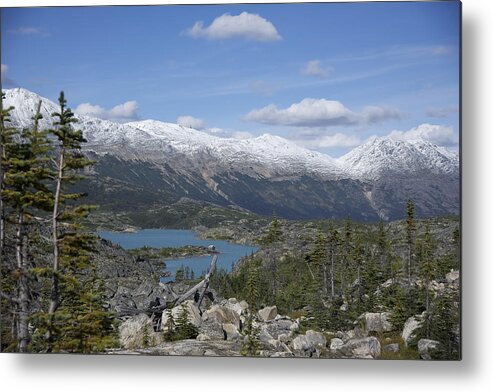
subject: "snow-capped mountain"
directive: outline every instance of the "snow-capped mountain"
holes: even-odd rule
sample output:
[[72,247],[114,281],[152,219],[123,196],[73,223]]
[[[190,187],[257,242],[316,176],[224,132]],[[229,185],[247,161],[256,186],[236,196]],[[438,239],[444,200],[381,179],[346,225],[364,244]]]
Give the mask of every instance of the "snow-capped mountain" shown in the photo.
[[[156,162],[166,162],[175,159],[175,155],[193,157],[199,155],[207,155],[231,169],[243,169],[250,166],[262,166],[265,175],[292,175],[301,172],[311,172],[331,178],[346,177],[348,176],[339,165],[338,161],[327,155],[305,149],[283,138],[267,134],[254,138],[241,140],[219,137],[179,125],[152,120],[123,123],[123,124],[76,114],[75,117],[79,120],[77,127],[82,130],[88,142],[85,148],[101,154],[110,154],[126,159]],[[51,124],[51,114],[59,109],[56,104],[25,89],[18,88],[6,90],[5,105],[14,107],[11,117],[14,126],[25,127],[31,124],[37,103],[41,100],[43,119],[41,125],[48,128]]]
[[[240,140],[214,136],[204,132],[174,124],[152,120],[118,123],[76,114],[78,121],[77,127],[83,131],[88,142],[83,146],[86,152],[95,156],[98,162],[93,180],[99,187],[98,202],[105,204],[108,198],[119,197],[130,192],[137,192],[136,198],[146,196],[146,205],[184,197],[226,205],[232,205],[267,214],[275,213],[291,218],[333,217],[342,218],[349,216],[362,220],[401,217],[406,199],[411,198],[418,200],[416,211],[422,215],[457,214],[459,206],[459,159],[456,153],[422,140],[404,141],[386,137],[374,138],[338,159],[303,148],[284,138],[268,134],[253,138]],[[51,127],[52,113],[58,111],[58,105],[26,89],[5,90],[4,106],[14,106],[11,116],[13,126],[26,127],[31,124],[37,103],[42,100],[42,127]]]
[[458,175],[459,165],[459,159],[457,153],[423,140],[411,140],[407,141],[397,140],[391,137],[377,137],[354,149],[339,159],[339,163],[353,178],[364,179],[376,179],[390,174],[407,175],[422,173],[428,173],[454,175]]

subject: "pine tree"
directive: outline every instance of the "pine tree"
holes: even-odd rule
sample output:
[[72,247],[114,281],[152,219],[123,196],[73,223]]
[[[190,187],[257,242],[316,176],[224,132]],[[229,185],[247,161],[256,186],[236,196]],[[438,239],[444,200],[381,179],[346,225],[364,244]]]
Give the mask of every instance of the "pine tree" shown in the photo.
[[330,276],[331,298],[334,298],[335,294],[335,284],[336,276],[337,256],[338,248],[340,244],[340,240],[339,233],[331,224],[329,230],[329,247],[330,269]]
[[176,321],[176,340],[193,339],[197,338],[198,332],[198,328],[194,324],[190,322],[189,317],[189,310],[187,304],[182,304],[180,307],[180,313]]
[[440,348],[436,352],[431,354],[433,359],[460,359],[459,328],[459,311],[455,304],[458,299],[454,298],[457,294],[445,291],[436,301],[434,307],[429,332],[430,339],[437,340],[444,346]]
[[254,316],[250,309],[247,313],[245,321],[245,325],[243,329],[244,337],[243,343],[240,352],[241,356],[248,356],[253,357],[259,355],[260,343],[259,335],[260,331],[258,327],[254,323]]
[[283,233],[280,227],[280,223],[277,217],[274,215],[273,219],[265,235],[261,240],[260,242],[264,244],[269,245],[280,241],[281,238]]
[[47,169],[48,158],[47,154],[50,149],[47,133],[39,130],[39,125],[41,102],[39,102],[34,118],[34,124],[32,129],[27,128],[22,131],[20,142],[10,147],[10,153],[5,162],[9,169],[5,173],[3,183],[2,198],[11,209],[12,223],[15,228],[15,250],[16,268],[14,274],[17,280],[18,306],[18,330],[17,335],[19,352],[27,352],[30,335],[28,328],[28,320],[30,313],[30,298],[32,297],[31,268],[34,264],[33,260],[28,260],[28,227],[38,210],[48,210],[52,204],[52,194],[45,185],[45,181],[51,176],[51,172]]
[[176,325],[172,311],[172,307],[168,307],[166,310],[166,322],[163,329],[163,337],[165,341],[173,341],[177,339],[175,339],[176,333]]
[[[436,277],[437,263],[435,253],[436,249],[435,240],[429,231],[429,227],[427,224],[424,235],[417,245],[419,265],[419,276],[422,280],[424,285],[426,314],[429,315],[431,303],[430,282]],[[427,330],[426,334],[429,338],[429,319],[427,316]]]
[[351,254],[353,251],[353,228],[352,221],[348,218],[345,222],[343,233],[341,240],[341,266],[340,271],[341,293],[343,297],[346,295],[346,285],[350,283],[351,275],[350,262],[351,264]]
[[412,201],[408,199],[406,206],[406,233],[407,255],[407,259],[408,267],[407,265],[408,273],[408,286],[411,287],[412,267],[413,255],[415,238],[416,225],[414,217],[414,205]]
[[402,331],[404,325],[406,321],[410,316],[409,310],[406,306],[406,299],[405,294],[399,284],[393,284],[386,293],[387,297],[390,302],[391,312],[391,321],[394,331]]
[[273,219],[264,237],[260,241],[260,243],[269,247],[266,250],[266,257],[269,264],[269,268],[271,275],[270,286],[271,284],[272,298],[275,300],[277,296],[277,287],[278,275],[277,271],[278,267],[276,258],[272,256],[272,253],[270,247],[271,245],[279,242],[282,236],[282,231],[280,227],[280,223],[276,216],[274,215]]
[[[60,111],[52,114],[55,119],[51,132],[57,139],[55,173],[55,191],[52,214],[53,260],[51,290],[47,324],[47,338],[50,347],[53,343],[53,323],[55,313],[60,305],[60,290],[59,285],[61,269],[83,267],[85,260],[85,255],[79,255],[78,250],[86,247],[88,238],[84,233],[80,220],[86,217],[92,207],[73,203],[84,195],[70,192],[66,188],[83,178],[79,173],[86,167],[92,164],[81,152],[81,146],[86,141],[83,136],[82,131],[73,129],[72,125],[77,122],[71,109],[67,108],[67,102],[62,90],[59,97]],[[51,347],[47,348],[51,352]]]
[[257,261],[253,260],[251,263],[248,273],[248,277],[246,289],[247,291],[246,299],[249,305],[251,310],[255,313],[258,309],[259,301],[260,297],[259,288],[259,266]]
[[5,176],[8,170],[8,162],[10,154],[10,150],[14,144],[14,136],[17,132],[15,128],[10,126],[10,112],[15,108],[11,107],[5,108],[3,102],[5,98],[5,93],[1,92],[0,109],[0,260],[4,254],[5,232],[5,209],[3,192]]
[[175,281],[177,282],[181,282],[184,280],[185,274],[184,266],[182,265],[176,270],[175,277]]

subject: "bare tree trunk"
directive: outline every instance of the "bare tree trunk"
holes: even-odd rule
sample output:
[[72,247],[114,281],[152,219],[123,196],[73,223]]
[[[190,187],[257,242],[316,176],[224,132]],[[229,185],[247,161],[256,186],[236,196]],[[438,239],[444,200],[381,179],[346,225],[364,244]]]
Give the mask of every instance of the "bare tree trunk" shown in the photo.
[[27,352],[28,344],[30,340],[28,325],[29,309],[29,285],[26,264],[24,246],[24,214],[21,210],[17,215],[16,230],[16,253],[17,269],[19,284],[19,301],[18,330],[18,346],[19,352]]
[[331,257],[331,295],[332,299],[335,295],[334,278],[335,269],[334,271],[335,259],[335,251],[333,251]]
[[412,255],[411,244],[409,244],[408,249],[408,281],[409,289],[411,286],[411,259]]
[[3,200],[1,196],[1,192],[3,188],[3,185],[0,181],[0,260],[3,260],[3,252],[5,240],[5,224],[4,209],[4,205]]
[[324,294],[327,295],[328,293],[328,283],[327,270],[327,266],[324,262],[323,268],[324,284]]
[[58,271],[59,269],[59,254],[58,231],[58,226],[60,207],[60,200],[63,177],[63,172],[65,149],[62,147],[60,151],[57,171],[56,188],[52,219],[52,230],[53,252],[53,265],[52,274],[51,293],[48,314],[48,326],[47,330],[48,350],[51,352],[53,340],[53,333],[52,326],[54,314],[58,307],[59,303]]

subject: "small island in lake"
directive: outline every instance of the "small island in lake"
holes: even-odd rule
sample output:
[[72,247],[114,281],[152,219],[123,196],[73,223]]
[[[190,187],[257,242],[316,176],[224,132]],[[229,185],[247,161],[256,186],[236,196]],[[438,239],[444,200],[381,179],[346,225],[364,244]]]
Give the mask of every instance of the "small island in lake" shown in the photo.
[[163,259],[170,259],[183,258],[195,256],[205,256],[219,253],[214,246],[209,246],[185,245],[187,246],[175,247],[161,247],[159,248],[146,246],[127,250],[130,255],[150,260]]

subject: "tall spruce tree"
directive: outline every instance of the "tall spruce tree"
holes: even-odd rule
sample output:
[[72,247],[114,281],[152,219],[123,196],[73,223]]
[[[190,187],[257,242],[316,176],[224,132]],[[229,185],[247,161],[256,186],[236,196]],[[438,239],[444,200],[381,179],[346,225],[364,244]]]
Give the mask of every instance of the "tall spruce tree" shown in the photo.
[[243,331],[244,335],[244,339],[240,353],[244,356],[257,356],[259,353],[259,337],[258,339],[259,329],[255,325],[257,311],[259,306],[260,293],[259,292],[260,279],[259,272],[259,263],[255,260],[251,260],[248,273],[248,277],[246,291],[247,300],[249,307],[247,310],[245,321],[245,325]]
[[413,261],[413,257],[415,238],[416,226],[414,212],[414,206],[413,201],[409,199],[406,205],[406,233],[407,255],[407,265],[408,279],[408,283],[409,289],[411,286],[412,270],[413,266],[412,261]]
[[425,232],[422,239],[421,238],[417,244],[419,265],[419,276],[422,280],[425,297],[425,307],[427,316],[426,321],[426,336],[430,338],[430,317],[429,317],[431,309],[431,289],[430,285],[432,280],[436,277],[437,266],[436,253],[436,245],[435,240],[429,230],[429,225],[426,225]]
[[68,268],[74,270],[85,266],[87,256],[80,253],[78,249],[85,249],[88,243],[88,236],[84,233],[81,223],[91,208],[84,205],[78,205],[74,202],[80,198],[83,194],[70,192],[69,187],[83,178],[80,173],[84,168],[92,164],[81,152],[82,143],[86,142],[81,131],[72,128],[77,121],[71,109],[67,107],[67,103],[63,90],[58,99],[61,111],[51,114],[55,119],[51,133],[56,137],[55,192],[53,204],[52,219],[53,263],[50,301],[48,311],[47,330],[48,350],[50,350],[53,343],[53,323],[55,314],[60,304],[60,292],[59,283],[62,269]]
[[277,294],[278,269],[277,260],[275,256],[273,256],[270,246],[279,242],[283,233],[280,227],[280,223],[277,217],[274,214],[272,221],[267,230],[263,238],[261,238],[260,243],[267,246],[266,253],[266,258],[268,262],[268,267],[271,274],[270,285],[271,287],[272,297],[275,302]]
[[4,188],[4,182],[6,174],[8,170],[8,164],[11,148],[15,145],[14,140],[14,135],[18,132],[14,127],[10,126],[10,112],[14,109],[12,106],[8,107],[4,107],[5,92],[1,92],[0,109],[0,260],[3,255],[5,240],[5,213],[6,213],[4,201],[4,197],[2,191]]
[[13,274],[17,279],[18,328],[17,335],[19,352],[27,352],[30,339],[30,335],[28,327],[28,320],[31,312],[30,299],[32,297],[31,270],[35,265],[35,261],[28,258],[28,227],[38,210],[48,211],[52,205],[52,194],[46,186],[46,180],[50,178],[52,174],[48,167],[48,152],[50,148],[46,132],[40,130],[39,126],[41,102],[39,102],[35,114],[33,127],[24,129],[21,134],[21,140],[10,148],[10,153],[6,160],[6,165],[10,168],[5,173],[3,184],[2,196],[5,202],[10,207],[12,224],[15,229],[15,250],[16,268]]
[[335,283],[336,281],[338,248],[340,244],[340,239],[339,232],[330,223],[329,232],[329,247],[330,269],[330,286],[331,298],[334,298],[335,294]]

